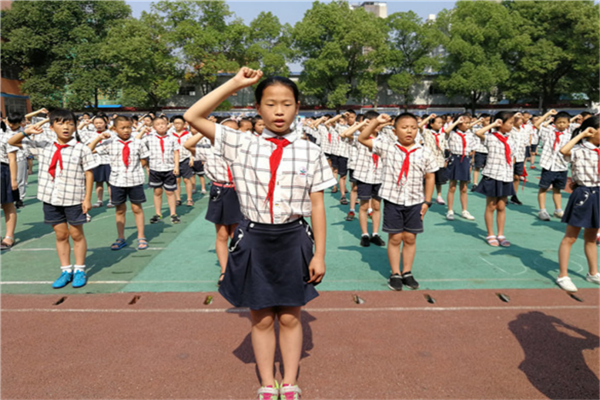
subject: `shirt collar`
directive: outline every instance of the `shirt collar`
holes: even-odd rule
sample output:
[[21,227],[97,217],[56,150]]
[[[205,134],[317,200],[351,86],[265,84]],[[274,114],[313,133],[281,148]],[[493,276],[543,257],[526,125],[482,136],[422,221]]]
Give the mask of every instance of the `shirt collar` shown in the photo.
[[[74,135],[73,137],[69,142],[65,143],[70,146],[75,146],[78,142]],[[54,143],[56,143],[60,145],[62,145],[63,144],[59,143],[57,139],[54,139]]]
[[421,145],[415,142],[414,146],[413,146],[409,149],[404,146],[398,141],[396,141],[395,144],[397,146],[403,147],[405,149],[409,151],[413,151],[414,150],[422,147]]
[[265,139],[276,138],[282,138],[286,139],[291,143],[298,139],[299,136],[297,131],[295,130],[285,135],[278,135],[272,132],[268,129],[265,127],[261,136],[265,138]]
[[587,148],[593,150],[597,149],[599,147],[597,147],[592,143],[589,140],[585,139],[580,142],[582,146]]

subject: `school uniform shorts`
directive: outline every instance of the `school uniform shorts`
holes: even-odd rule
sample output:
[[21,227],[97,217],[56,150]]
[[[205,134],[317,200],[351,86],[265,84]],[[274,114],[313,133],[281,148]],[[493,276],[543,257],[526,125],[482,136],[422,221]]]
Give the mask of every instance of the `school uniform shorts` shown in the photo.
[[360,200],[369,200],[371,199],[380,200],[379,193],[380,187],[381,189],[381,184],[373,184],[365,183],[357,180],[357,198]]
[[11,179],[9,165],[1,162],[0,170],[1,200],[1,204],[7,204],[14,203],[15,200],[13,196],[13,191],[11,185]]
[[238,224],[243,218],[240,208],[240,203],[235,188],[222,186],[214,183],[210,188],[209,201],[205,219],[215,224],[228,225]]
[[555,188],[558,188],[562,190],[565,189],[567,180],[568,171],[550,171],[542,168],[542,172],[539,184],[539,187],[543,189],[548,189],[551,185]]
[[348,172],[348,167],[347,169],[348,162],[348,158],[340,156],[338,156],[338,176],[343,177],[347,176]]
[[483,178],[477,186],[475,191],[488,197],[507,197],[515,195],[514,186],[512,181],[506,182],[500,181],[483,175]]
[[474,165],[475,169],[481,169],[485,167],[487,160],[488,155],[487,153],[475,152],[474,161]]
[[525,157],[527,158],[531,157],[532,153],[531,148],[531,146],[526,146],[526,152]]
[[44,223],[52,225],[60,224],[65,222],[71,225],[80,225],[86,223],[87,221],[86,215],[83,213],[81,204],[70,206],[56,206],[43,202]]
[[142,183],[142,185],[139,185],[131,187],[125,187],[111,186],[111,204],[118,205],[126,203],[127,199],[132,203],[136,204],[140,204],[146,202],[146,198]]
[[514,175],[521,176],[523,175],[524,167],[524,162],[515,162],[514,167]]
[[420,215],[423,203],[409,206],[400,205],[384,200],[383,232],[394,234],[404,232],[404,231],[415,234],[421,233],[424,231],[423,226],[423,222]]
[[194,161],[194,165],[193,165],[192,169],[196,175],[203,176],[205,175],[204,167],[204,163],[203,162],[198,160],[199,161]]
[[179,178],[190,179],[194,174],[194,172],[190,166],[189,165],[189,159],[188,159],[181,161],[179,164],[179,175],[176,177]]
[[443,185],[447,183],[448,181],[447,169],[444,166],[443,168],[439,168],[435,173],[435,185]]
[[149,175],[149,181],[148,185],[153,188],[159,188],[163,187],[167,191],[175,191],[177,188],[176,178],[173,171],[158,171],[150,170]]
[[339,156],[332,154],[331,154],[329,158],[330,158],[331,162],[331,167],[334,169],[338,169],[339,167]]
[[561,221],[572,226],[590,229],[600,229],[600,187],[595,187],[577,186],[570,196]]
[[357,181],[354,177],[353,172],[354,174],[354,170],[352,169],[348,169],[349,181],[352,183],[357,183]]
[[94,178],[94,182],[101,183],[105,182],[109,182],[111,172],[111,168],[109,164],[101,164],[92,170]]

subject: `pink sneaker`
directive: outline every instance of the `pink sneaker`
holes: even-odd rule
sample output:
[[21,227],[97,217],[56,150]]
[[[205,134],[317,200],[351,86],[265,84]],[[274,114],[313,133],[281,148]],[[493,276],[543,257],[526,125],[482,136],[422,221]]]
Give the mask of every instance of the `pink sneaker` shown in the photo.
[[257,395],[257,399],[260,400],[278,400],[279,398],[279,390],[276,382],[276,386],[263,386],[258,390]]
[[301,395],[301,391],[297,385],[295,385],[283,384],[280,390],[280,400],[299,400]]

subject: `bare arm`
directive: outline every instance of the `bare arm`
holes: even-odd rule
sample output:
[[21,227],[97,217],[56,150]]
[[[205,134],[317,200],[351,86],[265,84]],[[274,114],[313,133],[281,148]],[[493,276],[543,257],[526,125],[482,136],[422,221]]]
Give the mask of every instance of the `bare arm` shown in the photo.
[[94,183],[94,179],[92,170],[85,171],[86,188],[84,201],[82,205],[82,209],[83,213],[87,213],[91,208],[91,198],[93,190]]
[[203,136],[199,133],[198,133],[188,138],[184,144],[184,148],[188,150],[194,157],[196,153],[196,147],[197,143],[201,140]]
[[584,138],[591,137],[594,135],[595,131],[592,127],[588,127],[585,131],[581,132],[576,136],[570,140],[567,144],[560,149],[560,153],[564,155],[565,156],[569,156],[571,155],[571,151],[575,144],[576,144]]
[[21,147],[21,143],[24,137],[32,135],[37,135],[43,133],[41,126],[47,122],[47,120],[43,120],[33,125],[28,126],[23,132],[19,132],[14,135],[8,140],[8,144],[15,147]]
[[502,126],[502,120],[498,119],[493,123],[476,131],[475,133],[479,138],[484,139],[485,137],[485,133],[494,128]]
[[377,118],[370,121],[363,131],[359,134],[358,141],[365,146],[371,151],[373,147],[373,141],[370,137],[375,130],[379,125],[384,125],[390,121],[391,117],[386,114],[380,114]]
[[46,108],[42,108],[38,110],[31,113],[25,115],[25,116],[26,119],[30,119],[35,116],[41,113],[43,113],[48,114],[48,110]]
[[422,122],[418,124],[418,127],[420,131],[422,130],[424,126],[426,126],[428,122],[432,119],[434,119],[438,116],[435,114],[431,114],[426,118],[421,121]]
[[367,124],[369,120],[365,119],[361,123],[355,124],[344,131],[339,135],[344,138],[349,138],[353,137],[354,133],[363,126]]
[[315,247],[314,255],[309,265],[310,280],[307,282],[316,284],[321,282],[326,271],[325,262],[326,232],[326,217],[323,191],[310,193],[311,206],[312,210],[311,215],[311,223],[313,232]]
[[542,124],[549,116],[558,114],[557,113],[556,110],[553,109],[549,111],[537,120],[534,126],[536,129],[540,129],[540,127]]
[[95,148],[100,141],[104,139],[108,139],[112,136],[111,135],[109,132],[105,132],[100,135],[97,135],[88,145],[88,149],[89,147],[92,152],[95,152]]

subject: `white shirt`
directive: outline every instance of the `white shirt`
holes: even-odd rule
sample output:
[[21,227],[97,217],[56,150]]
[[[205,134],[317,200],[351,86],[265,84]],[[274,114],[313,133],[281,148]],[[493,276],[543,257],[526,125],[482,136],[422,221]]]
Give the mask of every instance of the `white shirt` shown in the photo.
[[598,169],[599,158],[598,153],[593,150],[598,148],[592,144],[592,143],[585,139],[573,147],[570,156],[566,157],[566,160],[571,162],[571,167],[572,179],[577,185],[589,187],[600,187],[600,176]]
[[125,145],[121,139],[114,140],[109,144],[100,148],[96,147],[96,151],[100,154],[108,156],[110,160],[111,170],[109,181],[109,185],[120,187],[132,187],[142,185],[145,181],[145,176],[141,164],[141,160],[149,157],[150,153],[147,147],[142,140],[131,137],[128,141],[123,141],[130,144],[128,146],[130,151],[128,160],[129,166],[127,167],[123,160],[123,150]]

